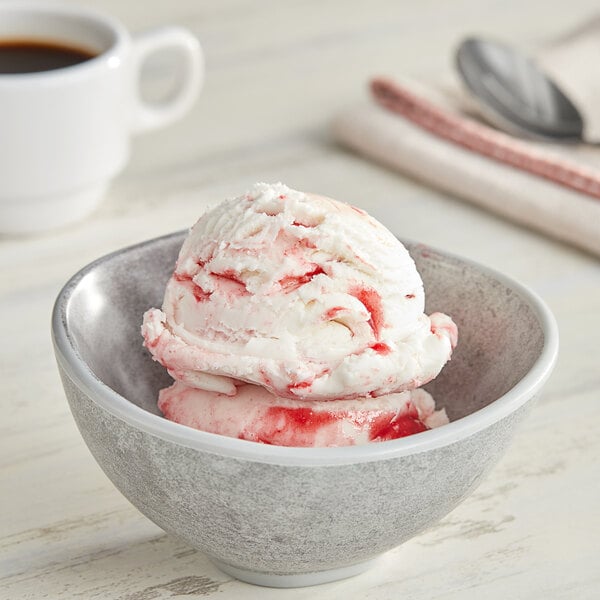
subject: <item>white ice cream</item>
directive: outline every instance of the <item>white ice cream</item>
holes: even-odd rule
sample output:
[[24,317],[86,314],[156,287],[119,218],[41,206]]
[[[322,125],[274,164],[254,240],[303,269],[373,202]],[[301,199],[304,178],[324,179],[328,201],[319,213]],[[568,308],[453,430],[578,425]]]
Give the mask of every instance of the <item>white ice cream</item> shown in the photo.
[[304,400],[319,400],[367,398],[417,388],[437,375],[450,356],[456,341],[456,327],[450,318],[440,313],[425,316],[423,284],[413,261],[405,248],[386,228],[363,211],[325,197],[299,192],[280,184],[257,184],[247,195],[224,202],[204,215],[196,224],[183,244],[173,276],[168,283],[162,309],[151,309],[144,315],[143,332],[146,346],[175,379],[191,387],[235,396],[239,382],[257,384],[280,397]]
[[385,441],[417,433],[448,423],[445,410],[436,410],[432,396],[421,389],[386,395],[378,398],[328,401],[316,400],[295,400],[274,396],[263,387],[249,384],[240,384],[234,397],[189,387],[179,381],[160,391],[158,407],[168,419],[203,431],[251,441],[283,446],[310,447],[337,447]]

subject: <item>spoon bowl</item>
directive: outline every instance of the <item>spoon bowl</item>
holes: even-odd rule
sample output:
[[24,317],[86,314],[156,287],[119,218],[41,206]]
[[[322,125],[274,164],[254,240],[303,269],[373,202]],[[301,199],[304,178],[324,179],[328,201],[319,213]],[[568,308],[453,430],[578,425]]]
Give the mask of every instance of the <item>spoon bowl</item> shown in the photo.
[[561,141],[581,141],[583,134],[583,119],[575,106],[551,79],[547,77],[535,63],[517,50],[498,42],[476,38],[467,38],[460,45],[456,53],[456,65],[463,82],[476,102],[483,116],[494,125],[508,132],[523,136]]

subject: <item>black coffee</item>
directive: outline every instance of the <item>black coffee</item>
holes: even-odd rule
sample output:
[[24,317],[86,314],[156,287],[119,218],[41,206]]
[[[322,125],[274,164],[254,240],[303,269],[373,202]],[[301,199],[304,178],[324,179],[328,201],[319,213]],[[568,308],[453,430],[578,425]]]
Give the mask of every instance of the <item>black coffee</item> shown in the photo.
[[0,40],[0,74],[8,74],[31,73],[59,69],[75,65],[93,58],[95,54],[84,49],[48,41],[38,40]]

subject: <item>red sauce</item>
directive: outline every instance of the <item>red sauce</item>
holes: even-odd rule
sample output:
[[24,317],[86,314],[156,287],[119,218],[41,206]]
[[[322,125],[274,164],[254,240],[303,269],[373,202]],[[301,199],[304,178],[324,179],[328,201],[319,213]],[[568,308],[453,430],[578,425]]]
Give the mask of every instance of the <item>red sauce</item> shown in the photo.
[[246,285],[239,277],[239,275],[232,270],[227,270],[221,273],[210,272],[212,276],[229,281],[241,286],[246,290]]
[[303,223],[304,222],[294,220],[292,223],[293,226],[310,228],[314,228],[316,226],[315,224]]
[[279,407],[271,407],[265,414],[264,419],[261,419],[260,427],[252,432],[243,432],[238,436],[242,439],[251,440],[268,444],[305,446],[307,439],[313,438],[321,428],[336,421],[336,417],[329,412],[318,412],[306,407],[295,408]]
[[349,205],[350,208],[359,214],[364,216],[364,215],[368,214],[365,211],[355,206],[351,205]]
[[384,441],[396,439],[425,431],[428,429],[419,419],[416,413],[410,413],[397,418],[390,422],[389,415],[385,414],[375,419],[370,430],[370,441]]
[[349,290],[350,294],[358,299],[365,307],[370,314],[369,324],[371,327],[376,338],[378,338],[381,329],[385,324],[383,318],[383,312],[381,298],[377,291],[371,288],[358,286]]
[[301,275],[288,275],[279,280],[278,282],[283,292],[289,292],[294,290],[311,281],[316,276],[324,273],[323,269],[316,264],[313,269]]
[[382,342],[378,342],[374,344],[369,347],[377,353],[382,355],[386,355],[390,353],[391,351],[390,347],[386,344]]
[[287,389],[292,394],[295,390],[299,390],[309,388],[312,384],[312,382],[304,381],[296,383],[295,383],[288,385]]
[[339,313],[347,309],[343,308],[345,307],[338,306],[337,307],[333,307],[327,310],[324,314],[325,321],[326,320],[331,320],[335,318]]
[[209,299],[212,292],[207,292],[195,283],[190,275],[186,274],[174,273],[173,277],[177,282],[187,284],[191,289],[192,293],[194,297],[197,302],[203,302]]
[[215,282],[215,285],[220,285],[219,291],[236,297],[249,295],[249,293],[244,282],[240,278],[238,274],[232,270],[227,270],[221,273],[211,272],[209,273]]

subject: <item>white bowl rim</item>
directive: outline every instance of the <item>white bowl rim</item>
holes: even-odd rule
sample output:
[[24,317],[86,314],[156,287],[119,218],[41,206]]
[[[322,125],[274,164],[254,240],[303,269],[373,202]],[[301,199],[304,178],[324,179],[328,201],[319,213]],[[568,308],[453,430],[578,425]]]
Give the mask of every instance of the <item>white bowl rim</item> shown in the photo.
[[[104,384],[91,370],[77,351],[66,327],[66,309],[75,290],[84,277],[100,265],[122,254],[148,246],[170,238],[183,237],[187,231],[179,231],[123,248],[101,257],[85,266],[71,277],[59,293],[52,313],[52,335],[57,361],[67,374],[98,406],[137,429],[170,442],[197,450],[244,460],[272,464],[302,466],[328,466],[377,461],[419,453],[446,446],[473,435],[516,411],[539,392],[553,370],[558,354],[558,328],[553,314],[540,297],[526,286],[492,269],[465,258],[418,243],[418,248],[464,263],[499,281],[516,292],[529,304],[540,323],[544,337],[543,348],[529,372],[510,390],[488,405],[468,415],[441,427],[395,440],[364,445],[332,448],[304,448],[267,445],[197,430],[168,420],[139,407]],[[405,243],[416,244],[407,240],[401,240]]]

